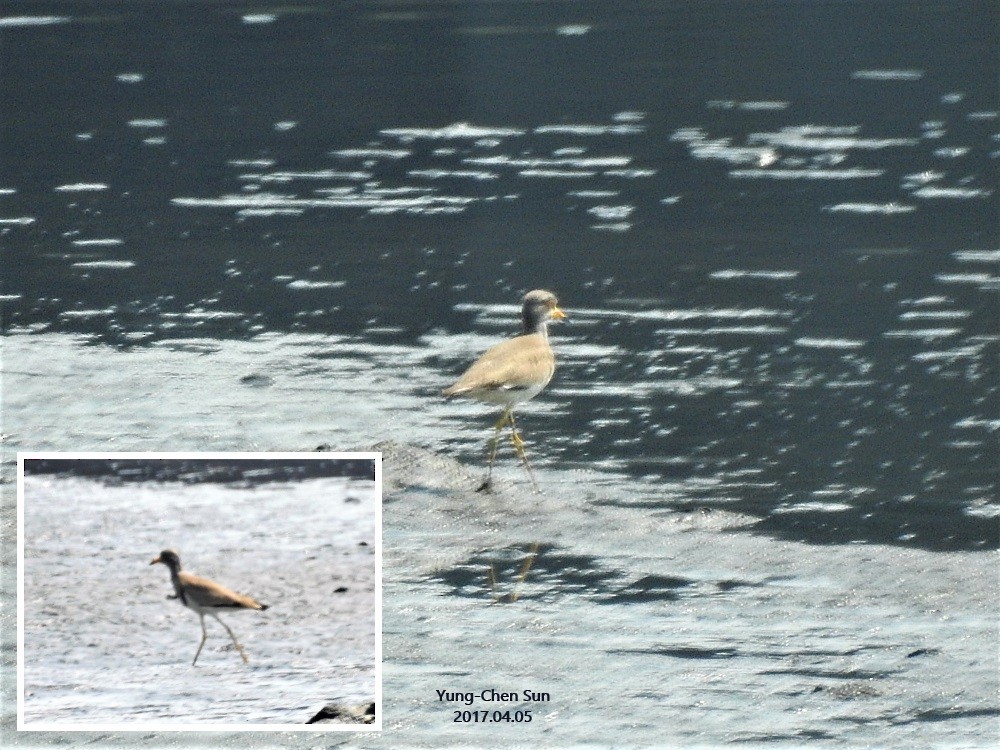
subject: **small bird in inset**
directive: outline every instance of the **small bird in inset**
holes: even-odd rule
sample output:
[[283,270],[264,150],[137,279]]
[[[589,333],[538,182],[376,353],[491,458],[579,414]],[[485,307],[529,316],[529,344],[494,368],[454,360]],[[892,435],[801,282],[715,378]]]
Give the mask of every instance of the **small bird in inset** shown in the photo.
[[225,628],[242,658],[244,663],[248,663],[248,658],[233,632],[218,616],[218,611],[237,610],[265,610],[269,607],[248,596],[239,594],[211,580],[182,571],[179,555],[174,549],[162,550],[159,556],[151,561],[150,565],[161,563],[168,567],[175,593],[170,599],[176,599],[199,615],[202,631],[202,639],[191,665],[195,665],[207,638],[207,633],[204,622],[205,615],[210,614]]
[[476,360],[454,384],[443,391],[445,397],[463,397],[505,406],[500,418],[496,423],[494,435],[491,440],[487,478],[477,491],[487,490],[490,486],[492,467],[496,454],[501,430],[509,424],[515,452],[522,461],[536,491],[537,485],[524,449],[524,442],[516,427],[513,411],[515,405],[528,401],[542,391],[554,374],[555,362],[553,353],[548,341],[547,327],[550,320],[566,318],[565,313],[558,308],[556,295],[546,290],[533,290],[525,295],[522,301],[522,334],[492,347]]

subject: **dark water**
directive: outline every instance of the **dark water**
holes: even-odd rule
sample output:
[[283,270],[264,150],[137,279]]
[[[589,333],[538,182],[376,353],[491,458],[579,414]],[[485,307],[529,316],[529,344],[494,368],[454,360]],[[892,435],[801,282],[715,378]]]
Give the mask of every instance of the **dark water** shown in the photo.
[[[419,345],[475,329],[484,303],[513,303],[529,287],[553,287],[572,316],[558,333],[563,365],[548,398],[558,412],[530,427],[546,448],[542,461],[612,466],[636,477],[675,484],[689,500],[760,514],[768,531],[819,542],[880,540],[944,549],[996,547],[997,296],[995,47],[983,31],[995,17],[988,3],[642,4],[609,12],[590,5],[485,4],[308,6],[258,19],[238,3],[181,4],[159,7],[29,3],[18,10],[64,22],[19,26],[10,16],[2,28],[4,123],[4,324],[8,334],[85,333],[92,344],[128,349],[184,337],[243,338],[297,330]],[[444,384],[476,348],[429,360]],[[495,334],[509,329],[502,311]]]
[[174,458],[161,460],[136,458],[32,458],[24,463],[24,474],[53,474],[97,478],[113,483],[138,482],[224,483],[235,486],[252,486],[257,484],[332,477],[375,480],[375,462],[367,458],[348,458],[326,459],[321,457],[292,459],[244,458],[237,460],[193,456],[186,458]]
[[[22,449],[245,449],[358,448],[391,437],[480,463],[488,421],[480,408],[439,402],[437,395],[476,353],[513,329],[519,295],[538,286],[556,291],[570,320],[551,332],[560,366],[548,391],[522,410],[521,421],[539,476],[582,500],[555,523],[581,512],[616,518],[716,509],[738,513],[766,538],[846,550],[857,543],[934,553],[982,553],[978,568],[994,566],[1000,535],[997,473],[1000,252],[997,231],[996,168],[1000,145],[995,6],[987,2],[341,3],[266,8],[239,3],[105,4],[28,2],[0,17],[3,159],[0,192],[7,456]],[[572,589],[570,570],[588,569],[586,549],[547,549],[538,566]],[[463,567],[428,574],[442,592],[463,592]],[[672,571],[662,569],[635,590],[674,593]],[[461,564],[480,568],[475,550]]]

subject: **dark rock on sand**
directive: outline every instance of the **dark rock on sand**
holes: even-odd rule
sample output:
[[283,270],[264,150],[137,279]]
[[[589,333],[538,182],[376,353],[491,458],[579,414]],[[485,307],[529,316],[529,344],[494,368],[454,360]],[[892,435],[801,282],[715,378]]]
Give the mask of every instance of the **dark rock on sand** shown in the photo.
[[314,716],[306,724],[325,723],[370,724],[375,723],[376,711],[375,702],[355,704],[349,704],[334,702],[326,705]]

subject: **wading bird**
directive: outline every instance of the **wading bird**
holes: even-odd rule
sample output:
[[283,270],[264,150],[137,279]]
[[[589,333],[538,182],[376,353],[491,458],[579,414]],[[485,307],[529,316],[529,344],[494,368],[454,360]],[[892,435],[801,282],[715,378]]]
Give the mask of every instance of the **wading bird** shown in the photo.
[[182,571],[179,555],[175,550],[168,549],[161,552],[159,556],[151,561],[150,565],[160,563],[168,566],[175,594],[167,598],[179,599],[181,603],[198,614],[201,622],[202,638],[192,664],[195,665],[207,638],[207,633],[204,622],[205,614],[211,614],[225,628],[245,663],[248,663],[248,658],[231,629],[218,616],[219,611],[254,610],[265,610],[269,607],[248,596],[239,594],[211,580]]
[[513,412],[514,406],[529,400],[542,391],[551,379],[555,368],[554,356],[548,341],[547,328],[549,321],[567,317],[559,308],[555,294],[544,290],[535,290],[526,294],[522,301],[522,334],[494,346],[477,359],[455,383],[443,391],[445,397],[466,397],[504,407],[490,443],[488,474],[479,491],[488,489],[501,431],[508,424],[511,429],[511,438],[517,456],[521,459],[536,490],[537,486],[525,453],[523,440],[516,427]]

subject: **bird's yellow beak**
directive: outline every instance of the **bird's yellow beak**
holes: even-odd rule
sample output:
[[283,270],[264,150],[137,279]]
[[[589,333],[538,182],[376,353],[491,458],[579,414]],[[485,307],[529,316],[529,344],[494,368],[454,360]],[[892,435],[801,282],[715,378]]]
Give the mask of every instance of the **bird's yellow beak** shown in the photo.
[[151,565],[159,563],[163,563],[160,557],[157,557],[150,562],[150,566]]
[[550,312],[550,316],[555,319],[565,319],[567,316],[561,309],[554,305]]

